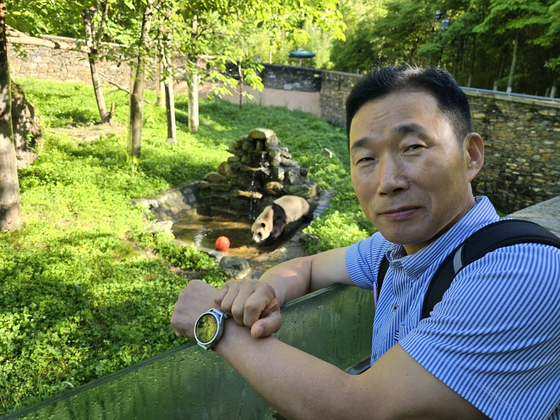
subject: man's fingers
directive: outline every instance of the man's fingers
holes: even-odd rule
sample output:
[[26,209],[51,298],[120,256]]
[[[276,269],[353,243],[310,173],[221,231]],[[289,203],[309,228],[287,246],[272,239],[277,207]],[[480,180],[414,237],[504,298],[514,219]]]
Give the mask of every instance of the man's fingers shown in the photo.
[[[254,299],[255,295],[255,284],[247,284],[244,288],[240,289],[231,308],[231,313],[235,320],[239,325],[245,325],[251,327],[254,321],[248,324],[244,321],[248,310],[251,311],[247,304],[251,299]],[[259,318],[260,312],[256,317],[255,320]]]
[[281,315],[279,310],[274,310],[268,314],[265,318],[261,318],[252,325],[251,330],[251,335],[256,338],[260,338],[267,337],[278,331],[280,329],[282,321]]
[[254,294],[248,298],[244,306],[243,324],[250,328],[253,327],[252,326],[258,319],[266,317],[273,307],[278,305],[274,292],[268,289],[261,288],[259,294]]
[[[241,281],[228,281],[214,296],[214,303],[224,311],[232,316],[238,325],[244,325],[250,328],[260,319],[266,317],[275,310],[279,311],[278,304],[274,289],[270,285],[253,280],[243,280]],[[281,319],[275,315],[272,319],[271,325],[264,324],[261,327],[257,326],[255,332],[259,336],[263,334],[269,335],[278,330],[281,323]]]
[[229,284],[227,283],[220,288],[214,297],[214,303],[220,307],[224,298],[229,290]]
[[219,306],[225,313],[232,314],[232,307],[240,289],[234,284],[229,285],[229,282],[222,287],[222,289],[227,289],[223,292],[223,296],[219,305]]

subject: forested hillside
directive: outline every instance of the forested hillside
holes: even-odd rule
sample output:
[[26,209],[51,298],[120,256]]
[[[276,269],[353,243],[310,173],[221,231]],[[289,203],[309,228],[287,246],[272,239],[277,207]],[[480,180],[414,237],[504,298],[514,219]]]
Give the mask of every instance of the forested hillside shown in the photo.
[[418,0],[369,0],[367,13],[349,2],[343,2],[342,9],[347,26],[346,41],[335,41],[331,53],[331,65],[333,69],[350,72],[364,72],[374,64],[390,62],[413,62],[425,65],[439,65],[448,69],[461,85],[481,88],[505,90],[509,88],[514,92],[536,95],[549,96],[556,87],[560,76],[560,1],[553,0]]

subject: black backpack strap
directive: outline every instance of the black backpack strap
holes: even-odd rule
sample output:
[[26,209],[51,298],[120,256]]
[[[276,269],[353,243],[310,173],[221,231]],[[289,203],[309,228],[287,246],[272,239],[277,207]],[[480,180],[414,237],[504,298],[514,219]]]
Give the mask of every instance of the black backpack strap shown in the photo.
[[377,297],[379,300],[380,293],[384,278],[389,267],[389,262],[386,256],[384,256],[380,264],[378,272],[377,285]]
[[444,293],[448,289],[456,275],[466,266],[479,259],[488,253],[500,248],[523,243],[535,243],[549,245],[560,248],[560,239],[546,229],[532,222],[521,220],[508,219],[496,222],[486,226],[474,233],[444,259],[431,280],[425,296],[421,315],[421,319],[428,317],[436,304],[441,301]]

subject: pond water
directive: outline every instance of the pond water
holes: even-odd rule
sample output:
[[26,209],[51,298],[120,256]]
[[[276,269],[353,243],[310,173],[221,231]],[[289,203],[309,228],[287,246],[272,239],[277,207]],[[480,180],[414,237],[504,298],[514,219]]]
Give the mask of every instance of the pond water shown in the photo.
[[258,279],[264,271],[283,261],[301,256],[306,254],[301,244],[297,241],[289,240],[307,224],[295,223],[288,225],[285,232],[277,243],[269,246],[258,245],[252,241],[251,229],[252,221],[244,217],[234,218],[219,216],[210,217],[198,215],[195,210],[185,212],[175,222],[172,229],[173,233],[177,239],[188,244],[194,244],[201,249],[215,250],[215,242],[218,237],[225,236],[230,240],[230,247],[227,252],[221,251],[226,256],[238,256],[245,259],[250,263],[252,270],[250,277]]
[[210,217],[198,215],[194,210],[185,213],[182,217],[175,222],[173,226],[173,233],[179,239],[190,244],[194,244],[198,247],[202,247],[210,249],[215,249],[215,243],[217,238],[221,236],[226,236],[230,241],[230,248],[226,255],[233,256],[239,256],[243,258],[249,258],[259,253],[259,249],[252,240],[251,227],[252,221],[247,218],[240,217],[236,219],[219,216]]
[[[177,239],[187,244],[194,244],[200,249],[206,252],[215,249],[216,239],[221,236],[226,236],[230,241],[230,249],[226,252],[220,251],[223,255],[232,256],[238,256],[248,261],[252,269],[251,278],[258,279],[263,272],[284,261],[303,256],[308,255],[302,244],[298,239],[302,231],[309,223],[295,222],[286,225],[284,233],[275,244],[268,246],[258,245],[253,242],[251,232],[252,220],[245,216],[237,217],[216,216],[210,217],[197,214],[196,210],[192,209],[181,213],[174,221],[172,231]],[[325,210],[334,194],[332,190],[323,192],[309,201],[316,218]]]

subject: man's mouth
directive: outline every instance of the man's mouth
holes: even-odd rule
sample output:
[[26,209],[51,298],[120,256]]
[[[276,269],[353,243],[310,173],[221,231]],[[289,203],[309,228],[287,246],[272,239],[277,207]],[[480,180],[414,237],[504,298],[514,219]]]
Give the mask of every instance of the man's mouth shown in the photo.
[[387,218],[395,220],[408,218],[414,214],[420,207],[406,206],[405,207],[401,207],[380,212],[379,215],[387,217]]

